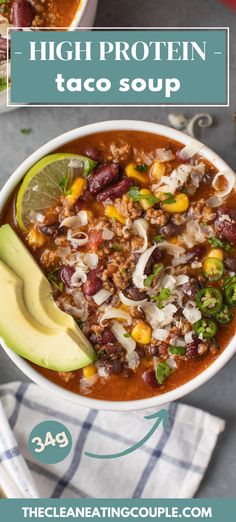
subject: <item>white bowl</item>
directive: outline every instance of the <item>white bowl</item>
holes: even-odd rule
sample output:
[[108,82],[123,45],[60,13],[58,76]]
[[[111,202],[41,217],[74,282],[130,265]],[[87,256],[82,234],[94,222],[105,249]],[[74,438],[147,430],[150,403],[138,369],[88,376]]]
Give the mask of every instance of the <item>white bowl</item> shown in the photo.
[[[89,28],[93,26],[96,14],[98,0],[81,0],[78,9],[69,29],[74,30],[79,27]],[[20,107],[7,107],[7,90],[0,92],[0,114],[8,110],[19,108]]]
[[[62,398],[79,405],[100,410],[125,411],[129,411],[163,406],[165,404],[180,398],[196,389],[207,381],[212,377],[225,365],[234,354],[236,350],[236,337],[235,335],[226,348],[210,366],[200,374],[193,379],[179,387],[171,391],[161,395],[141,400],[127,401],[109,401],[99,400],[75,394],[62,388],[48,380],[35,370],[31,366],[28,362],[3,345],[4,349],[11,359],[28,377],[41,386],[45,388],[50,392],[54,392]],[[187,144],[193,139],[185,134],[172,128],[157,124],[141,121],[117,120],[119,121],[106,121],[89,125],[75,129],[59,136],[43,146],[35,152],[19,166],[9,179],[3,188],[0,193],[0,211],[4,206],[15,187],[21,180],[30,167],[44,156],[51,153],[56,149],[78,138],[100,132],[124,130],[136,130],[162,135],[175,140],[183,144]],[[201,154],[215,166],[219,170],[223,170],[228,167],[224,161],[206,146],[202,145]]]

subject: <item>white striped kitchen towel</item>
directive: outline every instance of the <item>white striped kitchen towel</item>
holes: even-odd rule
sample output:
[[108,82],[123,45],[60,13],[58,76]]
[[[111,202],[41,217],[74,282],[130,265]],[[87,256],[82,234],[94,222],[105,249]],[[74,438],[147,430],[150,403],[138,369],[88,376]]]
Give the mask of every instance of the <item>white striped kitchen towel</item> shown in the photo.
[[[109,460],[100,460],[87,457],[85,451],[103,454],[118,453],[130,447],[144,437],[153,425],[153,420],[144,419],[146,412],[118,413],[90,410],[65,402],[33,384],[15,382],[0,386],[0,478],[4,486],[4,477],[8,474],[8,492],[14,492],[8,496],[55,498],[189,498],[194,496],[204,475],[219,435],[224,429],[224,421],[196,408],[176,403],[167,406],[169,413],[168,429],[164,431],[162,427],[158,428],[149,440],[135,452],[120,458]],[[44,420],[56,420],[63,423],[71,432],[73,443],[71,452],[64,461],[53,465],[44,465],[33,458],[27,447],[29,434],[36,425]],[[15,483],[15,489],[10,486]]]

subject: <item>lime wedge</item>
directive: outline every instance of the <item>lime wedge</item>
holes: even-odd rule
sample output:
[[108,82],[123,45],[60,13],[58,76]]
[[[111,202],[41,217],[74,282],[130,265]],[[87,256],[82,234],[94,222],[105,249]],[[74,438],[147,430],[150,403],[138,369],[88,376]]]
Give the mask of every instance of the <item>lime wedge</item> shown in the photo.
[[75,154],[65,153],[57,153],[45,157],[38,161],[26,174],[17,196],[16,209],[16,215],[19,227],[26,232],[30,225],[30,215],[32,211],[42,213],[46,212],[47,209],[56,205],[63,193],[66,179],[66,188],[68,189],[71,185],[75,176],[79,175],[86,177],[95,167],[97,163],[89,158]]

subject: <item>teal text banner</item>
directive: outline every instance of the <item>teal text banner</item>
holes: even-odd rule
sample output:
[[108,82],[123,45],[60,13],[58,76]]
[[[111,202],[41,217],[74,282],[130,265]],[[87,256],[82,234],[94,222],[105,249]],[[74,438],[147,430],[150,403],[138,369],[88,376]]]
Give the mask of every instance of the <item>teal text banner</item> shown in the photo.
[[95,522],[103,520],[110,521],[120,521],[124,520],[128,522],[134,521],[139,522],[141,521],[150,522],[154,520],[169,521],[180,519],[187,522],[199,521],[223,522],[221,521],[231,522],[235,521],[236,503],[236,499],[123,499],[69,499],[9,500],[0,500],[0,520],[8,520],[12,522],[20,522],[53,520],[64,521],[79,520],[88,521],[91,519]]
[[228,99],[228,33],[226,29],[158,30],[103,30],[67,32],[39,31],[11,32],[11,97],[10,104],[59,105],[151,105],[155,106],[166,105],[228,105]]

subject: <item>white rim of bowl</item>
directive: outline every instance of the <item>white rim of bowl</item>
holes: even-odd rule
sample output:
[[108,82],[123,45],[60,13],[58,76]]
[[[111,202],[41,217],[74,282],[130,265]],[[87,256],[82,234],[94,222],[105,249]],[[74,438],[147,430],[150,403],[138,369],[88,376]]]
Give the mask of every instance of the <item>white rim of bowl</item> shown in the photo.
[[[78,405],[99,410],[122,411],[129,411],[140,410],[162,406],[180,398],[195,390],[211,378],[229,361],[236,351],[236,336],[234,336],[226,348],[211,365],[198,375],[191,380],[169,392],[149,398],[129,401],[109,401],[91,398],[71,392],[53,383],[38,372],[24,359],[16,354],[6,346],[4,342],[1,343],[5,351],[18,368],[32,380],[49,391],[52,391],[62,398]],[[83,137],[101,132],[125,130],[123,131],[135,131],[158,134],[172,139],[185,145],[191,142],[193,138],[182,132],[166,126],[157,123],[153,123],[140,120],[112,120],[92,124],[80,127],[67,132],[61,135],[42,146],[21,164],[7,181],[0,193],[0,210],[3,208],[12,192],[17,185],[31,166],[44,156],[51,153],[62,146],[75,140]],[[200,142],[201,146],[200,151],[203,157],[208,160],[219,170],[229,169],[228,165],[219,156]]]
[[80,3],[72,21],[70,25],[69,29],[74,29],[79,26],[81,20],[86,10],[87,6],[90,1],[91,0],[80,0]]

